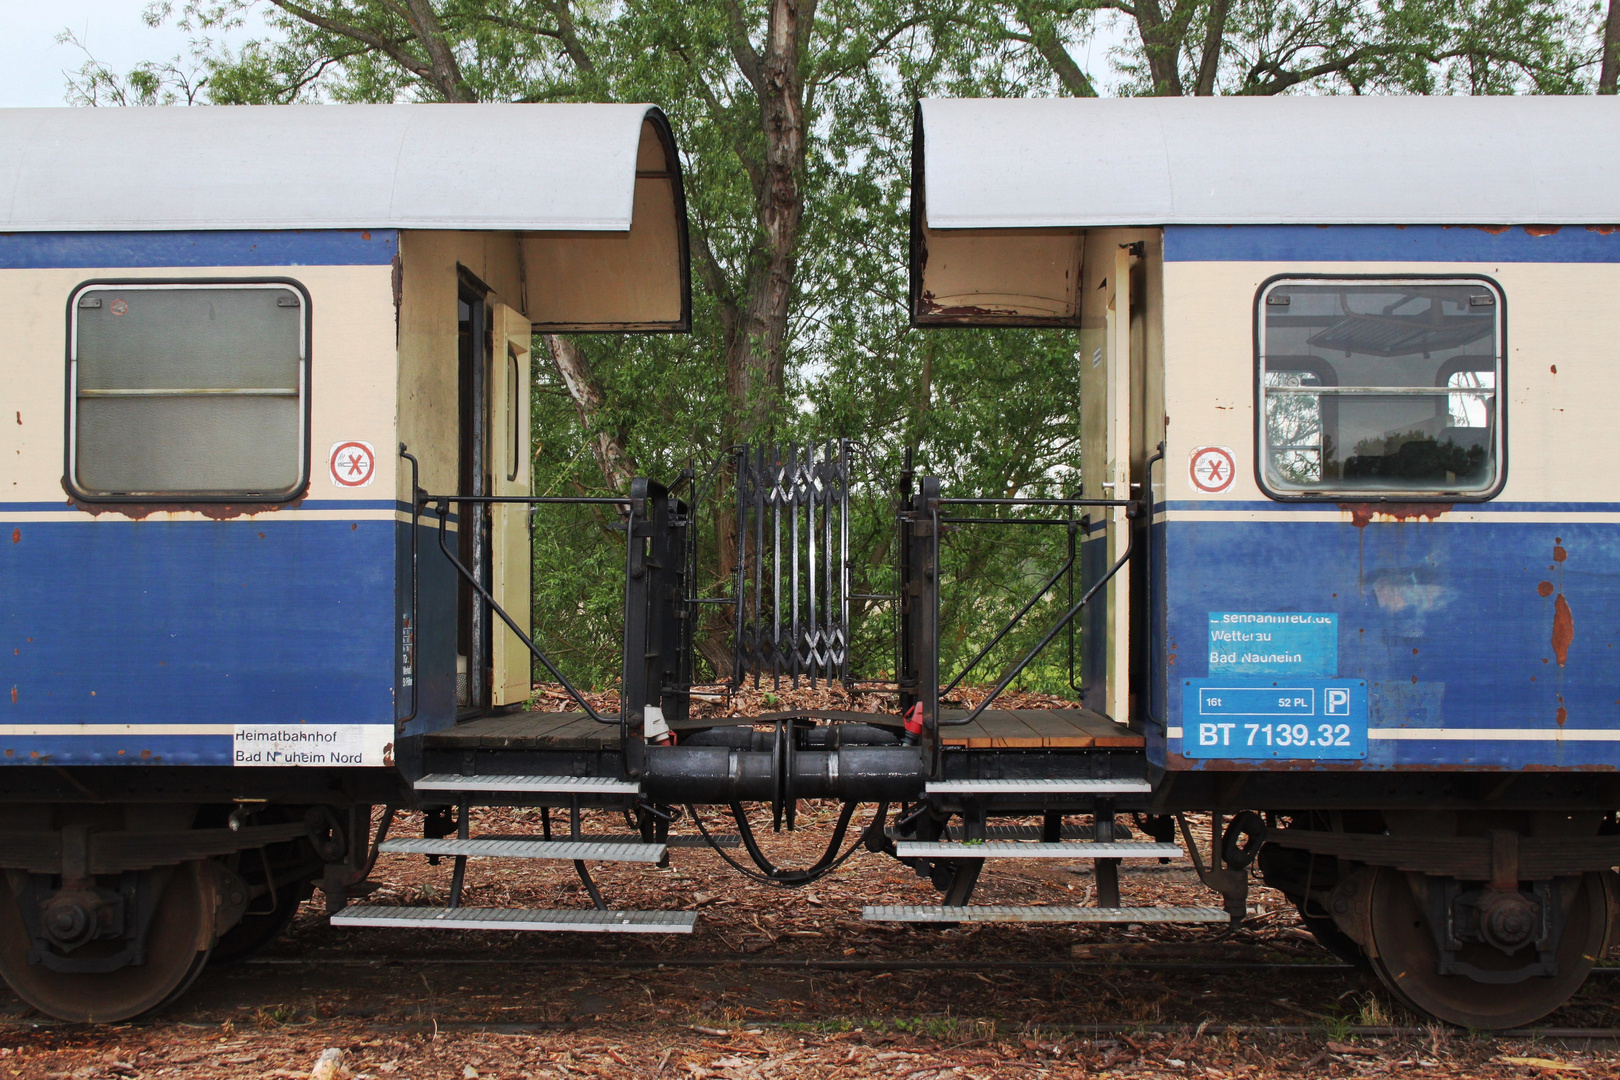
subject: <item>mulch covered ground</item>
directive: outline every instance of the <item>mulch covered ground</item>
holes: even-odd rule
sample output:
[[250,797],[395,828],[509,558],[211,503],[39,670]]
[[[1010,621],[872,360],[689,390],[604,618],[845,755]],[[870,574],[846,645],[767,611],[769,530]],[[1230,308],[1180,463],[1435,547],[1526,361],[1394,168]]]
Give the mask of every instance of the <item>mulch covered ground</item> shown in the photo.
[[[1340,966],[1303,931],[1287,901],[1257,884],[1244,927],[1003,925],[912,927],[861,922],[865,903],[937,903],[933,887],[885,856],[860,851],[834,873],[804,889],[789,890],[745,880],[708,849],[674,848],[669,867],[598,863],[591,871],[611,907],[698,910],[696,933],[670,936],[443,932],[331,928],[319,896],[302,910],[289,935],[246,965],[210,967],[176,1007],[143,1022],[96,1029],[48,1024],[0,990],[0,1078],[277,1078],[665,1077],[680,1080],[829,1077],[941,1080],[958,1077],[1247,1077],[1388,1075],[1590,1077],[1620,1075],[1620,1043],[1606,1040],[1487,1038],[1430,1025],[1399,1010],[1371,977]],[[486,859],[469,864],[467,906],[590,907],[571,866]],[[1094,886],[1084,862],[991,862],[974,903],[1090,903]],[[1121,882],[1126,904],[1218,904],[1183,860],[1128,869]],[[443,903],[451,870],[418,857],[382,856],[372,903]],[[763,813],[752,818],[770,857],[788,866],[813,863],[831,831],[837,806],[805,803],[795,833],[773,834]],[[1546,1027],[1620,1028],[1620,976],[1596,976]],[[493,809],[475,813],[473,834],[539,833],[538,811]],[[710,706],[721,715],[787,707],[760,692]],[[624,832],[622,816],[589,811],[586,833]],[[849,708],[836,692],[816,691],[820,700],[790,699],[794,706]],[[420,835],[420,818],[402,814],[393,835]],[[704,818],[712,832],[735,830],[713,809]],[[1063,702],[1022,697],[1008,707],[1052,707]],[[673,831],[694,835],[690,819]]]

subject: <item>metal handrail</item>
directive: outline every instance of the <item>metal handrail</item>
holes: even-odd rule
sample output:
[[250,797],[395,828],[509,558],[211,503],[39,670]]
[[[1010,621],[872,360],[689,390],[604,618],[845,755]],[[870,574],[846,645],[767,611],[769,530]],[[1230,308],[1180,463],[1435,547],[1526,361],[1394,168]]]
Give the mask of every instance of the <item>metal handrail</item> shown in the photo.
[[[991,693],[963,718],[949,721],[935,717],[937,726],[962,726],[975,721],[988,707],[1034,659],[1078,614],[1099,590],[1103,588],[1129,561],[1135,547],[1135,528],[1127,528],[1125,550],[1107,572],[1085,592],[1082,596],[1026,655],[998,683]],[[1151,473],[1153,465],[1164,457],[1163,443],[1144,463],[1144,474],[1147,479],[1143,498],[1139,500],[1056,500],[1063,505],[1112,505],[1125,507],[1127,523],[1145,514],[1148,530],[1152,528],[1153,502],[1151,487]],[[940,499],[941,504],[951,500]]]
[[418,646],[420,634],[418,572],[418,539],[419,505],[416,501],[419,492],[419,464],[417,458],[409,452],[405,443],[399,443],[399,455],[411,464],[412,517],[410,539],[411,591],[411,637],[409,659],[410,681],[410,711],[405,717],[396,720],[396,726],[401,730],[416,718],[419,710],[419,693]]
[[949,694],[990,652],[1005,636],[1013,630],[1022,619],[1069,571],[1076,559],[1076,554],[1071,552],[1063,564],[1046,582],[997,633],[950,683],[940,691],[941,696]]
[[476,496],[426,496],[420,503],[432,503],[439,519],[438,538],[440,549],[460,575],[475,591],[493,613],[497,615],[594,721],[606,725],[623,725],[623,717],[611,718],[602,716],[595,709],[520,628],[476,577],[450,550],[446,542],[449,504],[456,501],[477,503],[498,502],[581,502],[626,504],[629,499],[563,498]]
[[433,495],[424,493],[419,496],[418,505],[425,506],[430,504],[456,502],[478,504],[525,504],[538,505],[561,504],[588,505],[629,505],[632,500],[628,497],[509,496]]
[[1070,525],[1075,519],[1021,518],[987,517],[980,518],[974,517],[951,517],[943,516],[938,519],[944,524],[984,524],[1007,525]]
[[942,497],[932,501],[942,505],[1048,506],[1125,507],[1133,506],[1133,500],[1108,499],[1062,498],[950,498]]
[[[959,726],[971,723],[989,706],[1056,636],[1086,605],[1096,593],[1112,579],[1126,564],[1130,558],[1134,547],[1134,530],[1128,530],[1126,548],[1120,557],[1106,573],[1084,594],[1025,656],[1020,662],[1005,675],[987,697],[965,717],[954,720],[938,720],[939,726]],[[1132,507],[1127,507],[1127,519],[1136,517]]]

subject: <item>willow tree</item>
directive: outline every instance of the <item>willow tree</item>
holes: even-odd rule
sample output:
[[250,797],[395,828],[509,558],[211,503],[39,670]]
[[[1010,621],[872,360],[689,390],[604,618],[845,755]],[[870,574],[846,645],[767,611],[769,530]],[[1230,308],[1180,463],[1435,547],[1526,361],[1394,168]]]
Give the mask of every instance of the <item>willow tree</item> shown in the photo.
[[[1585,0],[1405,0],[1397,5],[1368,0],[968,0],[955,18],[980,42],[980,49],[1011,66],[1028,65],[1061,94],[1094,96],[1111,83],[1117,92],[1163,96],[1234,94],[1271,95],[1290,92],[1431,94],[1576,93],[1614,87],[1614,56],[1620,48],[1620,0],[1610,0],[1606,30],[1598,25],[1598,8]],[[1109,44],[1102,51],[1079,48],[1098,40]]]

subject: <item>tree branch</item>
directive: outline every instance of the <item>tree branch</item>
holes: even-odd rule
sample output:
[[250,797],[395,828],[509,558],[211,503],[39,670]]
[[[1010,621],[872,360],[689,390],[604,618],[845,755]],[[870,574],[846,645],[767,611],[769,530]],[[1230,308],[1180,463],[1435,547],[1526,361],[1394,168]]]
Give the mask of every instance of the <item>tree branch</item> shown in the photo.
[[448,102],[470,102],[476,100],[476,96],[467,85],[460,72],[459,65],[447,40],[430,0],[406,0],[419,39],[426,48],[431,64],[433,81]]
[[269,0],[275,6],[304,21],[321,28],[359,42],[388,56],[412,74],[431,81],[433,76],[432,66],[428,63],[404,50],[402,42],[391,41],[369,31],[327,18],[290,0]]
[[746,20],[736,0],[726,0],[725,7],[730,32],[732,53],[739,69],[758,95],[764,95],[763,76],[763,61],[752,45],[748,35]]
[[607,484],[615,490],[625,490],[636,471],[623,436],[603,428],[601,413],[604,401],[604,393],[587,359],[570,338],[556,334],[545,334],[544,338],[555,369],[562,380],[578,411],[582,426],[588,435],[595,433],[593,454]]
[[1025,39],[1046,61],[1064,88],[1077,97],[1097,97],[1094,85],[1063,44],[1055,22],[1049,12],[1035,12],[1026,4],[1021,3],[1017,14],[1019,20],[1030,33]]

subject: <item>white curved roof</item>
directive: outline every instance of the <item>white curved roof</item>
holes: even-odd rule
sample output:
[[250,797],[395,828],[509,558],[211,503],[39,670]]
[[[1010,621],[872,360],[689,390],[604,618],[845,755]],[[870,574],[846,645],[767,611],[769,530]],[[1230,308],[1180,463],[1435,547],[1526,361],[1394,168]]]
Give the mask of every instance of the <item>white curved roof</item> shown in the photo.
[[1606,224],[1620,222],[1620,97],[1417,97],[1254,97],[974,100],[926,100],[922,109],[926,222],[933,229],[1189,224]]
[[0,232],[71,231],[377,228],[628,231],[631,221],[639,140],[650,106],[641,104],[421,104],[204,107],[0,109]]

